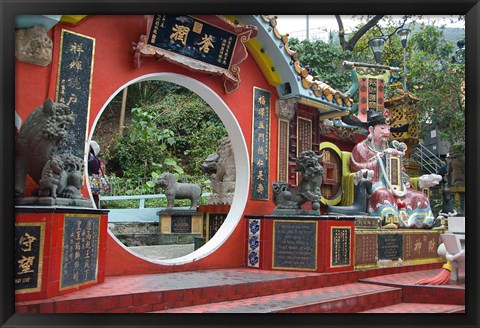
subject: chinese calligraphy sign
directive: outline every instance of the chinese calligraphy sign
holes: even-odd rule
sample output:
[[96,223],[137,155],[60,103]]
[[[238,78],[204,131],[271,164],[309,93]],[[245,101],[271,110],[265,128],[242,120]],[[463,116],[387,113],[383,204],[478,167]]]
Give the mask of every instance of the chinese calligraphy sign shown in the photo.
[[253,93],[253,129],[252,152],[251,195],[251,199],[262,200],[268,200],[269,190],[269,165],[270,125],[270,106],[271,96],[269,91],[263,90],[255,87]]
[[226,69],[230,67],[232,57],[237,39],[237,35],[201,21],[189,16],[179,16],[155,15],[152,28],[147,42],[149,45],[176,53],[195,59]]
[[423,233],[411,233],[405,235],[404,254],[406,260],[429,258],[438,256],[437,251],[439,245],[439,241],[438,234],[430,232]]
[[97,281],[99,236],[100,216],[90,215],[78,215],[76,216],[65,216],[64,228],[63,249],[61,269],[61,284],[60,289],[64,289],[88,283]]
[[165,15],[148,15],[147,20],[147,33],[141,36],[140,41],[135,47],[134,61],[138,68],[141,64],[141,58],[152,56],[170,61],[192,70],[223,76],[226,92],[232,92],[238,88],[240,81],[238,65],[248,57],[248,53],[245,47],[246,42],[256,36],[257,28],[252,26],[235,25],[222,17],[213,15],[196,16],[186,15],[177,16]]
[[14,265],[15,269],[15,289],[17,294],[40,291],[41,290],[42,274],[43,256],[45,232],[45,223],[15,223],[15,261]]
[[64,150],[80,158],[85,158],[86,154],[85,144],[86,144],[88,116],[90,105],[91,87],[93,71],[93,60],[95,44],[95,39],[90,37],[86,36],[66,30],[62,30],[60,55],[59,60],[58,75],[56,97],[56,102],[67,104],[73,112],[75,116],[75,124],[71,125],[70,132],[65,138]]
[[348,266],[351,264],[351,256],[350,252],[351,238],[351,227],[331,227],[331,256],[330,265],[331,267]]

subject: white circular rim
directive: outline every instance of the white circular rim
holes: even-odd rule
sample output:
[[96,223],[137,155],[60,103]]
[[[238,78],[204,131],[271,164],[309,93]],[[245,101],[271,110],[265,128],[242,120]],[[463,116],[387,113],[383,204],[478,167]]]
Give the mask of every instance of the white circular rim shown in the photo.
[[121,86],[107,101],[97,115],[91,129],[89,139],[90,141],[98,121],[107,105],[111,102],[113,98],[127,86],[139,82],[151,80],[161,80],[177,84],[187,88],[195,93],[208,103],[219,117],[226,128],[229,136],[231,140],[234,153],[236,169],[236,182],[234,195],[230,210],[224,222],[214,236],[204,245],[198,249],[184,256],[172,259],[158,260],[149,259],[131,251],[109,231],[108,232],[112,238],[127,251],[135,256],[156,264],[169,265],[181,265],[191,263],[199,260],[211,254],[227,241],[239,223],[242,218],[247,201],[250,179],[249,180],[250,164],[247,146],[240,126],[236,118],[230,109],[220,96],[206,85],[199,81],[187,76],[179,74],[166,72],[162,72],[144,75],[136,78]]

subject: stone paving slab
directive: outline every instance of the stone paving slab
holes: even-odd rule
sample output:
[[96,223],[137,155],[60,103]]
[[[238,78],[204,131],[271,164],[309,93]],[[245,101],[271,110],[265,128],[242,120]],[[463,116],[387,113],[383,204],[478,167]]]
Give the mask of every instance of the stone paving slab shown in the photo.
[[185,255],[189,254],[194,251],[194,244],[177,244],[173,245],[165,245],[143,246],[131,246],[127,248],[141,257],[142,257],[154,260],[161,260],[177,258]]

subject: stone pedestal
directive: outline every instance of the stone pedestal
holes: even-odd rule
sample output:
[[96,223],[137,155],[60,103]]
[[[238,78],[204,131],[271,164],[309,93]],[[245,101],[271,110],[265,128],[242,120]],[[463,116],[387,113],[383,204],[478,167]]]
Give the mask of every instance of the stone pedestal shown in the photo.
[[204,235],[200,237],[195,237],[195,250],[202,246],[213,237],[220,228],[227,216],[231,206],[227,204],[220,204],[216,205],[201,205],[197,208],[199,212],[203,213],[203,227]]
[[352,271],[354,267],[353,253],[354,247],[354,217],[314,216],[275,216],[246,216],[247,235],[246,258],[247,267],[257,268],[267,270],[279,270],[325,272],[335,272]]
[[355,230],[355,269],[358,270],[387,267],[444,262],[444,260],[437,254],[437,250],[440,243],[440,236],[445,230],[409,229],[377,229],[373,230],[361,229]]
[[172,209],[166,209],[158,212],[159,216],[159,230],[160,228],[159,244],[178,244],[194,243],[194,237],[203,236],[205,235],[203,217],[202,213],[195,210],[174,208]]
[[47,298],[68,293],[104,282],[105,272],[106,248],[108,218],[108,210],[103,210],[69,207],[25,206],[16,206],[15,238],[15,302]]
[[283,270],[325,272],[337,272],[434,263],[445,262],[437,253],[441,235],[446,230],[422,229],[385,229],[380,227],[379,218],[362,216],[329,216],[325,215],[315,216],[246,216],[245,217],[246,231],[246,267],[268,270]]
[[213,237],[225,220],[227,216],[231,206],[226,204],[224,205],[200,205],[198,209],[199,212],[203,213],[204,220],[205,240],[206,241],[210,240]]

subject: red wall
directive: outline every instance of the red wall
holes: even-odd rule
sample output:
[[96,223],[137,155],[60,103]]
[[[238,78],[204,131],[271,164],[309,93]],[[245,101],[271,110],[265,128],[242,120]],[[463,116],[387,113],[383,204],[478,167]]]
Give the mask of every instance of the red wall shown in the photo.
[[[55,99],[56,82],[61,28],[95,38],[95,51],[91,98],[90,116],[88,125],[90,129],[97,115],[107,101],[121,86],[142,75],[161,72],[171,72],[189,76],[205,84],[221,97],[234,114],[241,127],[250,155],[251,151],[253,91],[254,86],[271,91],[272,96],[271,109],[270,178],[273,182],[277,175],[277,120],[273,109],[277,98],[276,90],[267,83],[256,63],[250,56],[240,66],[241,85],[235,92],[228,94],[224,91],[223,80],[219,77],[194,72],[164,61],[159,62],[151,58],[146,58],[140,68],[135,68],[133,60],[132,43],[139,41],[140,35],[145,33],[144,16],[109,16],[89,16],[75,26],[66,24],[58,24],[49,32],[54,43],[54,54],[52,63],[47,68],[16,61],[16,111],[23,120],[48,97]],[[106,275],[115,275],[147,273],[242,266],[244,261],[243,247],[244,239],[244,225],[241,219],[230,239],[212,254],[193,263],[175,266],[159,265],[136,257],[127,252],[109,235],[107,246]],[[271,213],[274,207],[272,201],[248,201],[244,214]],[[84,196],[88,197],[88,193],[83,189]],[[32,189],[33,182],[29,182]]]

